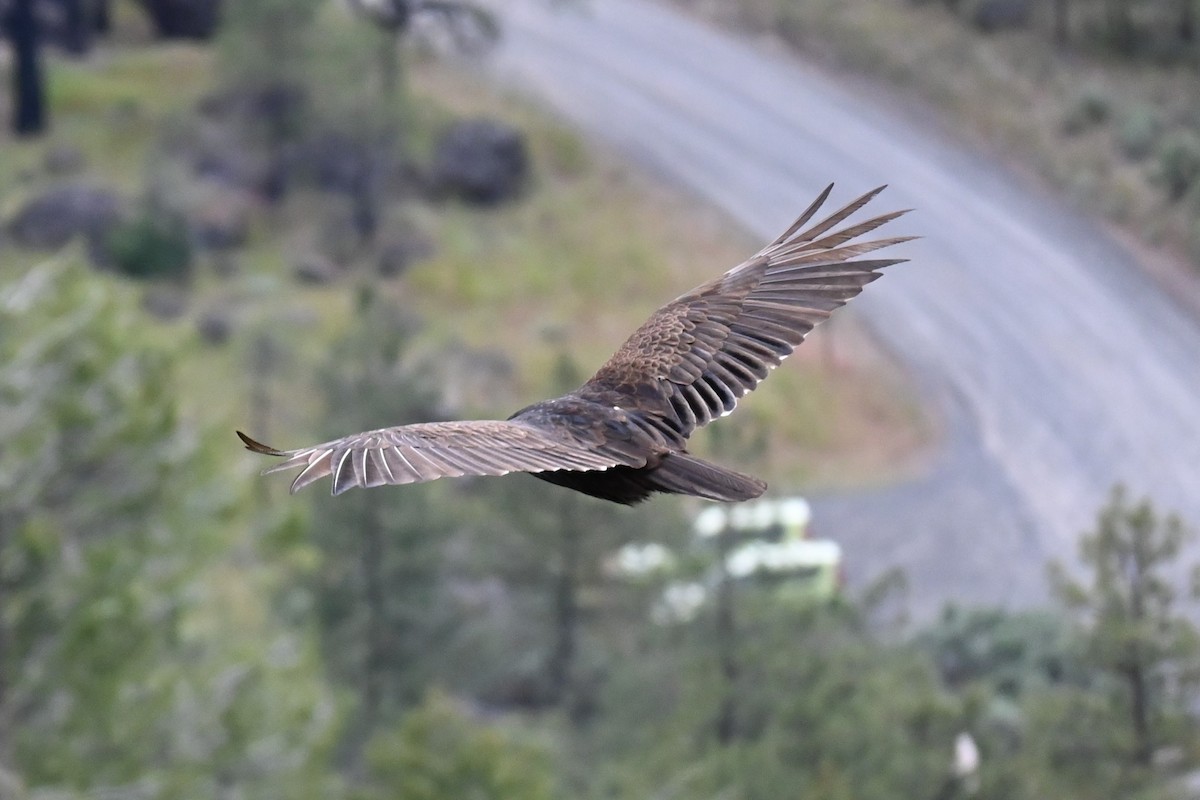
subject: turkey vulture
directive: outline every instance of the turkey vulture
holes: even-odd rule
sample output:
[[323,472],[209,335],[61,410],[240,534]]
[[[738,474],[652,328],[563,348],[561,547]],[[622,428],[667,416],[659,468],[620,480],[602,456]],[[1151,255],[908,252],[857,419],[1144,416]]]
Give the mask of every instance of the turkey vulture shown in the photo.
[[739,398],[755,388],[803,339],[811,329],[878,277],[882,269],[906,259],[858,259],[865,254],[913,237],[852,241],[906,212],[892,212],[834,230],[884,188],[875,189],[802,231],[830,195],[830,184],[786,232],[747,261],[658,309],[588,381],[564,396],[536,403],[503,420],[418,423],[360,433],[310,447],[281,452],[237,432],[249,450],[286,459],[263,473],[301,469],[291,486],[292,493],[329,475],[334,496],[351,488],[423,482],[443,477],[497,475],[520,472],[609,501],[633,505],[656,492],[689,495],[725,502],[742,501],[761,495],[765,482],[699,459],[685,450],[688,437],[698,428],[733,411]]

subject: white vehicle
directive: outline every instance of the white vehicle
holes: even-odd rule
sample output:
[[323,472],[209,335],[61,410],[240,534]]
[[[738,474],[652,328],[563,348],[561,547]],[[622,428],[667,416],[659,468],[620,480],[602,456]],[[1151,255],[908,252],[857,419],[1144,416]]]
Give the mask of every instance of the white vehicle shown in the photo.
[[[710,506],[696,516],[692,526],[696,541],[711,551],[714,546],[724,557],[724,574],[734,581],[767,584],[773,587],[780,600],[801,603],[830,599],[840,592],[842,585],[842,549],[834,540],[808,538],[808,526],[811,520],[811,507],[803,498],[793,497],[779,500],[757,500],[728,508],[721,506]],[[679,558],[659,543],[630,544],[618,550],[607,564],[610,573],[634,580],[676,575]],[[658,622],[683,621],[693,618],[707,601],[714,585],[721,580],[721,571],[716,570],[705,577],[690,580],[682,576],[668,584],[653,613]]]

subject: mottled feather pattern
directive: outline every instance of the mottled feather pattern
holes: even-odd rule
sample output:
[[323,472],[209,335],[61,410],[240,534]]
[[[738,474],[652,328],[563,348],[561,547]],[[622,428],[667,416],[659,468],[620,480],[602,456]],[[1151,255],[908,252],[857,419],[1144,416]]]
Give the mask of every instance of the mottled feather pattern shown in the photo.
[[903,259],[853,261],[857,256],[910,239],[901,237],[846,244],[906,212],[891,212],[827,234],[881,191],[882,187],[860,197],[804,231],[800,229],[821,208],[831,189],[826,189],[785,234],[744,263],[668,304],[636,331],[589,382],[597,388],[631,384],[639,380],[654,380],[674,411],[679,428],[684,435],[728,413],[798,346],[813,328],[879,276],[878,271]]
[[687,437],[697,428],[727,414],[800,344],[811,329],[880,276],[880,271],[905,259],[861,259],[866,254],[910,240],[908,236],[856,241],[906,212],[892,212],[838,228],[884,188],[871,191],[810,225],[832,191],[828,186],[782,235],[750,259],[660,308],[632,335],[586,384],[569,394],[524,408],[508,420],[422,423],[360,433],[312,447],[280,452],[239,433],[249,450],[285,459],[266,472],[299,469],[292,492],[330,475],[334,495],[353,488],[422,482],[444,477],[528,472],[556,484],[615,502],[635,503],[657,492],[686,494],[733,502],[757,496],[766,488],[762,481],[695,458],[685,451]]

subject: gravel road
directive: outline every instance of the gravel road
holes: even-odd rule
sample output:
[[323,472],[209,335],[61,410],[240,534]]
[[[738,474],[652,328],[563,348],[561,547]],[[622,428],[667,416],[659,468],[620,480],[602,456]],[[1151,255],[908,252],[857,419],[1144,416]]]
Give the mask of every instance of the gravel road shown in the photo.
[[495,62],[500,75],[648,168],[712,201],[765,240],[774,237],[825,183],[836,180],[835,201],[888,182],[878,206],[915,207],[901,227],[925,238],[903,246],[913,263],[894,269],[853,304],[884,345],[911,369],[943,429],[939,450],[926,474],[880,491],[815,497],[816,530],[844,542],[851,579],[860,582],[895,564],[909,573],[913,613],[925,617],[947,600],[1024,605],[1045,598],[1044,564],[1049,557],[1073,559],[1077,534],[1090,526],[1111,485],[1120,481],[1200,525],[1200,325],[1140,273],[1138,266],[1096,224],[1014,179],[1003,168],[904,113],[847,88],[820,71],[717,31],[646,0],[598,0],[581,9],[554,10],[543,0],[512,0],[498,5],[506,35]]

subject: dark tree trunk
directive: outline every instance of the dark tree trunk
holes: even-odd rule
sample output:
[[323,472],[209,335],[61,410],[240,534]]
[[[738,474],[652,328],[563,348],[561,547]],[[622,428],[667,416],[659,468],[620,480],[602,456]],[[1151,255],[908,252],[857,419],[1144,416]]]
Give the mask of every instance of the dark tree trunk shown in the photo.
[[63,45],[66,51],[73,56],[84,56],[90,51],[94,27],[91,18],[89,0],[59,0],[64,16],[64,32]]
[[1054,7],[1054,38],[1056,43],[1061,46],[1068,45],[1070,38],[1069,11],[1069,0],[1055,0]]
[[[1138,641],[1134,640],[1129,644],[1126,665],[1124,671],[1130,694],[1130,710],[1134,741],[1134,759],[1140,766],[1150,766],[1153,756],[1153,744],[1150,715],[1151,709],[1147,658]],[[1132,626],[1135,630],[1141,629],[1146,625],[1145,586],[1148,579],[1145,562],[1139,549],[1135,547],[1127,573],[1130,577],[1129,593],[1130,599],[1130,614]]]
[[1150,727],[1150,706],[1148,689],[1144,666],[1141,662],[1141,655],[1135,647],[1131,655],[1131,663],[1125,672],[1125,676],[1130,693],[1130,708],[1134,739],[1134,761],[1141,766],[1150,766],[1153,758],[1153,746]]
[[176,39],[207,40],[213,36],[218,26],[222,0],[142,0],[143,5],[151,18],[157,34],[163,39]]
[[[7,586],[0,580],[0,770],[9,763],[11,743],[6,732],[13,728],[8,706],[9,664],[12,657],[10,650],[10,638],[6,621],[9,610],[5,601]],[[0,553],[4,552],[7,542],[6,525],[11,522],[11,515],[0,511]]]
[[94,0],[93,7],[93,14],[92,19],[95,32],[101,35],[107,35],[111,30],[110,0]]
[[399,96],[401,62],[399,33],[386,28],[381,38],[378,57],[381,80],[381,85],[384,101],[394,107]]
[[40,64],[40,33],[34,7],[34,0],[13,0],[8,16],[6,28],[13,54],[12,84],[14,103],[12,123],[13,132],[20,136],[33,136],[43,133],[47,125],[44,94],[45,87]]
[[578,603],[578,577],[579,543],[574,531],[568,529],[563,531],[561,541],[561,565],[555,588],[555,638],[554,647],[548,663],[548,679],[550,695],[554,702],[561,703],[567,699],[573,687],[573,675],[579,614]]
[[730,744],[737,737],[737,712],[736,697],[739,669],[736,657],[736,623],[734,611],[733,586],[727,567],[727,559],[729,551],[729,530],[719,533],[718,566],[719,573],[718,594],[716,600],[716,619],[715,630],[719,667],[722,678],[722,695],[716,721],[716,737],[721,744]]
[[1196,31],[1195,10],[1196,0],[1180,0],[1180,10],[1178,30],[1179,39],[1183,42],[1189,44],[1195,41],[1196,35]]
[[367,148],[367,155],[353,180],[350,195],[352,210],[352,221],[361,246],[368,246],[374,242],[378,228],[378,192],[376,170],[379,160],[371,148]]
[[386,637],[386,595],[383,576],[384,534],[382,522],[378,517],[377,505],[371,504],[364,517],[362,564],[366,610],[365,653],[363,669],[362,702],[362,728],[360,741],[366,742],[378,722],[383,700],[383,682],[384,672],[387,668]]
[[1122,54],[1130,54],[1134,48],[1134,35],[1133,24],[1130,11],[1130,0],[1106,0],[1107,10],[1107,33],[1111,47]]

